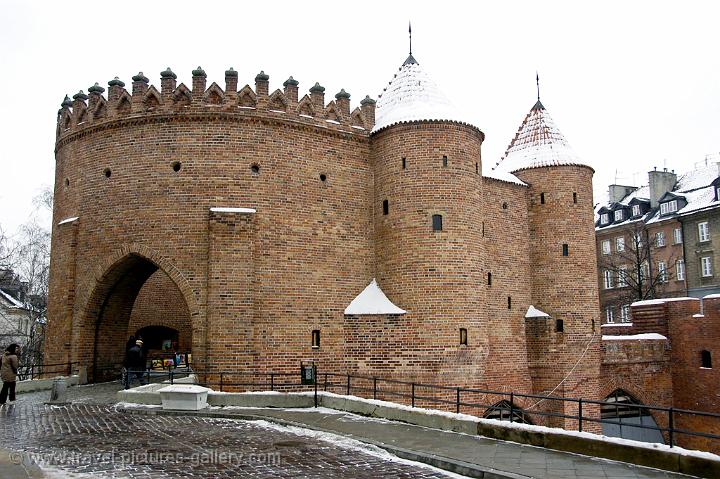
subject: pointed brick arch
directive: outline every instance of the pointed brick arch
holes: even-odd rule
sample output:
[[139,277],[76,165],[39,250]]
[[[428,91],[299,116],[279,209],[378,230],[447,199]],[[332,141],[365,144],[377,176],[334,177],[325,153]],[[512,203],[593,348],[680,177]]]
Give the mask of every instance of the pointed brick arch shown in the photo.
[[173,92],[173,107],[177,109],[182,108],[191,104],[192,100],[192,94],[188,87],[182,82]]
[[96,120],[102,119],[107,117],[107,102],[102,96],[96,106],[93,113],[93,119]]
[[341,116],[336,105],[334,101],[332,101],[326,106],[325,113],[325,119],[333,121],[341,122]]
[[298,114],[310,116],[315,117],[315,109],[313,105],[312,101],[308,95],[305,95],[300,101],[297,108]]
[[288,105],[287,98],[281,90],[277,89],[270,96],[268,100],[268,107],[270,110],[287,111]]
[[161,95],[160,94],[155,87],[151,85],[145,94],[143,98],[143,103],[145,111],[154,111],[159,109],[162,103]]
[[116,110],[119,115],[125,115],[131,113],[131,97],[128,92],[124,90],[119,99],[117,105]]
[[214,105],[223,105],[225,98],[225,92],[221,89],[217,83],[213,82],[207,90],[205,91],[203,99],[205,104]]
[[189,314],[190,329],[195,318],[199,316],[198,302],[189,284],[182,274],[169,260],[150,248],[139,244],[129,244],[123,246],[108,256],[105,261],[95,268],[93,286],[89,288],[84,303],[80,297],[79,322],[73,333],[73,354],[74,360],[89,367],[90,377],[96,381],[110,378],[115,374],[124,356],[124,347],[127,329],[135,300],[141,288],[154,273],[161,270],[167,274],[179,291],[187,306]]
[[257,104],[256,94],[249,85],[245,85],[238,93],[238,106],[242,107],[246,107],[255,108]]

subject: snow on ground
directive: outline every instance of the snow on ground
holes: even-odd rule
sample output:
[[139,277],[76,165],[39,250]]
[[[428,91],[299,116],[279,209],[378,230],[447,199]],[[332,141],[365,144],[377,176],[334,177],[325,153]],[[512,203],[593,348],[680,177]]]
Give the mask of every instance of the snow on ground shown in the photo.
[[657,333],[643,333],[645,334],[625,335],[603,335],[601,339],[607,341],[610,340],[666,340],[666,337]]

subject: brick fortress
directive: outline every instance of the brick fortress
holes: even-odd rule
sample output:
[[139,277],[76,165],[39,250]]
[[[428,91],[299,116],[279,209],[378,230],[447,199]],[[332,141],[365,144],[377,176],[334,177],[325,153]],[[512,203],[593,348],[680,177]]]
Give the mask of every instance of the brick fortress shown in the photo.
[[[592,192],[592,170],[574,154],[539,101],[532,107],[498,166],[484,175],[480,152],[485,133],[460,116],[411,55],[402,65],[377,102],[366,96],[355,109],[343,89],[328,103],[322,86],[316,83],[304,96],[292,76],[273,92],[265,72],[255,76],[255,86],[238,87],[238,73],[230,68],[225,75],[225,88],[207,82],[203,69],[193,70],[191,87],[178,83],[171,69],[162,72],[159,90],[142,73],[135,75],[129,92],[118,78],[109,82],[108,98],[98,84],[63,101],[57,123],[55,196],[46,363],[73,361],[88,367],[90,377],[99,380],[103,369],[121,362],[127,337],[150,325],[176,331],[179,348],[192,352],[195,369],[206,371],[296,371],[301,361],[316,361],[322,369],[451,385],[591,398],[598,398],[600,369],[599,312]],[[557,412],[576,413],[569,403]],[[559,425],[575,427],[572,421],[559,419]]]

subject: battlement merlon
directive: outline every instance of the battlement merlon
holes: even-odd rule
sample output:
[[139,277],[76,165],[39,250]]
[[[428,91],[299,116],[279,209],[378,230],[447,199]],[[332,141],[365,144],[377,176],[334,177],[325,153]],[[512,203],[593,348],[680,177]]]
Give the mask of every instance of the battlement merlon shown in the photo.
[[70,98],[66,96],[57,115],[57,137],[59,138],[81,126],[85,126],[102,121],[132,116],[189,113],[216,111],[241,113],[262,112],[320,126],[327,128],[345,130],[355,133],[365,132],[369,134],[375,123],[375,101],[367,95],[353,111],[350,107],[350,94],[343,89],[335,95],[335,100],[325,104],[325,88],[316,82],[309,90],[309,94],[299,98],[299,82],[291,76],[283,83],[283,88],[271,92],[269,83],[270,77],[263,70],[255,76],[255,89],[247,85],[238,89],[238,72],[231,68],[225,71],[225,90],[214,83],[207,87],[207,75],[199,65],[192,73],[191,89],[183,83],[177,84],[177,76],[169,67],[160,73],[160,91],[151,84],[149,79],[141,72],[133,76],[130,93],[125,87],[125,83],[116,77],[108,82],[107,99],[103,96],[105,89],[96,83],[88,89],[88,96],[81,91]]

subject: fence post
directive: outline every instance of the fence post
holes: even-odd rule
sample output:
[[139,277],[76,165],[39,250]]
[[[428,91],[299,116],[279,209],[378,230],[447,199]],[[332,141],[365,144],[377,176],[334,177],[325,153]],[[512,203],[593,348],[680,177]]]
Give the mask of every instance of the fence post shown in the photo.
[[318,406],[318,400],[317,373],[317,367],[314,362],[313,365],[313,370],[314,390],[314,407],[317,408]]
[[72,363],[70,362],[68,362],[67,365],[68,366],[67,371],[68,371],[67,375],[70,376],[72,372]]
[[582,412],[582,399],[581,397],[578,401],[578,422],[579,422],[578,426],[578,430],[582,433],[582,419],[583,421]]
[[414,381],[411,385],[411,406],[414,407],[415,407],[415,385]]
[[673,407],[670,407],[668,411],[669,413],[669,423],[668,427],[669,437],[669,444],[671,448],[673,447],[674,443],[674,422]]
[[456,413],[460,413],[460,387],[456,388]]
[[349,373],[347,375],[347,393],[346,395],[350,396],[351,382],[351,377]]
[[223,372],[220,372],[220,392],[224,391],[223,390]]
[[274,373],[271,372],[270,375],[270,391],[274,391]]
[[[514,394],[512,391],[510,394],[510,409],[509,414],[511,424],[514,420]],[[501,412],[501,418],[502,416],[502,410]]]
[[373,377],[373,397],[374,401],[377,397],[377,378],[375,377]]
[[172,370],[170,370],[169,373],[170,384],[173,385],[174,383],[174,371]]

